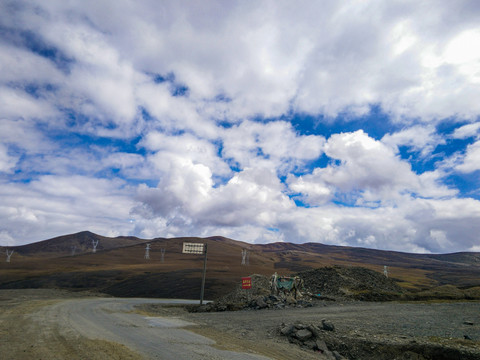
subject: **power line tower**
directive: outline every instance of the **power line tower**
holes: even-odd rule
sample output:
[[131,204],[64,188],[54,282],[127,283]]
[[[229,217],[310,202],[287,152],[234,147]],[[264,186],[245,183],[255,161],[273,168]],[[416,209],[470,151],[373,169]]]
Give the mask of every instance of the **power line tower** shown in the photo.
[[245,249],[243,249],[242,252],[242,260],[241,265],[249,265],[249,252]]
[[389,278],[388,277],[388,266],[384,266],[384,273],[385,277]]
[[10,259],[12,255],[14,252],[14,251],[13,249],[10,253],[8,249],[6,249],[6,256],[7,254],[6,262],[8,262],[9,264],[10,260]]
[[92,252],[95,253],[96,253],[96,249],[99,242],[99,240],[93,240],[92,238],[92,243],[93,247]]
[[149,243],[146,245],[144,258],[148,260],[150,259],[149,250],[150,252],[150,245]]
[[74,245],[72,246],[71,247],[71,256],[74,256],[76,251],[76,246]]
[[161,261],[163,264],[164,260],[165,250],[164,248],[161,248]]

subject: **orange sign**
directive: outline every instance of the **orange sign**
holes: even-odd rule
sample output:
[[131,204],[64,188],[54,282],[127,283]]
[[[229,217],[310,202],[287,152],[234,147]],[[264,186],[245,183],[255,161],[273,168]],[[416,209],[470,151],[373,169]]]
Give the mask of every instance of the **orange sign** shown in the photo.
[[251,289],[252,286],[252,282],[251,277],[242,277],[242,289]]

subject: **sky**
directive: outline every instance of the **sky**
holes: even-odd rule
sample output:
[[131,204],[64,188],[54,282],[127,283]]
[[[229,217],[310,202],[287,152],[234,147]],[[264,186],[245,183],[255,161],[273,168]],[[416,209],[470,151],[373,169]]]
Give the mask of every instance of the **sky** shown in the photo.
[[0,0],[0,246],[15,246],[86,230],[105,236],[135,235],[142,238],[219,235],[250,243],[309,242],[421,253],[480,251],[480,1],[473,0],[249,1],[203,1],[52,0],[46,1]]

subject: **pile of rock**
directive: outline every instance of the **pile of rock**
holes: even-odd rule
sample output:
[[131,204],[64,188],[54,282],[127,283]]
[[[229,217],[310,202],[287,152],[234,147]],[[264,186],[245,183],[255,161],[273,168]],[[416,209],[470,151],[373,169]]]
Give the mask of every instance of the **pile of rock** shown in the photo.
[[232,292],[212,302],[202,306],[190,306],[186,308],[192,312],[205,312],[228,311],[232,311],[250,309],[254,310],[265,309],[282,309],[292,307],[296,307],[300,308],[313,306],[309,298],[298,295],[296,300],[293,296],[272,295],[270,288],[270,279],[263,275],[251,274],[252,289],[242,289],[240,285]]
[[296,299],[292,296],[288,296],[284,298],[279,296],[271,295],[266,296],[260,296],[250,301],[246,304],[245,308],[255,309],[255,310],[268,308],[273,309],[283,309],[289,307],[296,307],[300,308],[305,307],[309,307],[313,306],[312,303],[304,299]]
[[334,325],[330,322],[324,319],[319,325],[311,324],[300,324],[302,323],[288,324],[282,323],[279,329],[280,334],[288,338],[289,342],[296,344],[304,348],[310,349],[319,353],[321,359],[336,360],[342,360],[347,359],[335,350],[329,348],[325,340],[327,333],[336,331]]
[[394,280],[385,276],[381,273],[362,267],[352,267],[332,266],[302,272],[297,274],[303,279],[305,286],[312,295],[319,295],[322,297],[341,297],[359,300],[374,301],[381,301],[398,299],[404,291]]
[[309,307],[313,306],[311,302],[301,299],[296,300],[291,296],[284,298],[273,295],[267,295],[263,296],[257,296],[247,300],[238,300],[234,302],[222,299],[200,306],[194,305],[186,307],[191,312],[208,312],[231,311],[245,310],[252,309],[250,310],[271,309],[283,309],[291,307],[301,308],[304,307]]

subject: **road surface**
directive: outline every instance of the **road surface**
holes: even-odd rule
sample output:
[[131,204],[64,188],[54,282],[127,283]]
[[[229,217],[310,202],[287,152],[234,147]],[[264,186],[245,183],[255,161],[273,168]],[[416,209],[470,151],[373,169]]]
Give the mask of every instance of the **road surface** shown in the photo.
[[183,328],[194,324],[178,318],[167,317],[148,317],[132,311],[137,304],[150,303],[189,303],[185,300],[126,299],[106,298],[92,298],[90,299],[77,299],[65,300],[46,306],[38,308],[31,316],[31,321],[36,322],[43,332],[57,334],[65,339],[86,338],[90,340],[104,340],[114,343],[122,344],[134,353],[140,354],[147,359],[173,359],[177,360],[224,359],[252,360],[269,359],[252,353],[244,353],[222,350],[213,347],[214,341],[206,337],[194,333]]

